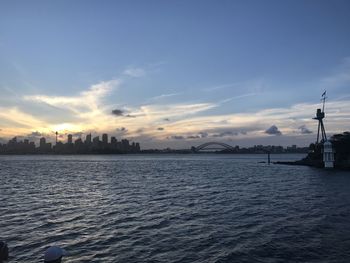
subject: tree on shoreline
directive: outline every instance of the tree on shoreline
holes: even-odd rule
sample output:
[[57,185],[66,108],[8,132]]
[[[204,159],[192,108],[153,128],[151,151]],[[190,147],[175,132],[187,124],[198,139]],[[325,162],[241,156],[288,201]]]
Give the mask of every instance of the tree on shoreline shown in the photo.
[[346,131],[341,134],[336,134],[332,136],[331,141],[333,145],[335,152],[335,161],[336,165],[340,165],[342,167],[347,166],[345,167],[350,167],[350,132]]

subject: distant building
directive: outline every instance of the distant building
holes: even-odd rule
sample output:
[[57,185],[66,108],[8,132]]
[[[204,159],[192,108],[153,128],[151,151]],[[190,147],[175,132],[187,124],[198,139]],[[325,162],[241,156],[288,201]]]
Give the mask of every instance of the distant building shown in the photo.
[[97,136],[93,138],[93,142],[91,143],[93,143],[93,147],[95,147],[95,148],[99,147],[100,142],[99,137],[100,136]]
[[86,135],[85,145],[86,143],[86,145],[90,145],[92,141],[91,139],[91,137],[92,139],[91,134],[90,134]]
[[130,145],[129,146],[129,141],[126,139],[122,139],[121,143],[122,145],[122,151],[126,151],[125,152],[129,151]]
[[85,154],[89,153],[106,154],[131,153],[140,152],[140,147],[139,143],[133,142],[131,143],[126,139],[119,141],[113,135],[111,138],[110,143],[108,143],[108,134],[103,134],[101,142],[98,135],[91,140],[91,134],[87,134],[85,142],[80,138],[76,139],[73,144],[73,137],[70,133],[67,137],[67,143],[64,143],[57,141],[53,147],[52,143],[48,143],[44,137],[40,138],[38,147],[35,147],[35,143],[25,139],[22,141],[18,141],[17,137],[12,138],[5,144],[0,144],[0,154],[45,154],[49,153],[62,154]]
[[50,143],[46,143],[46,140],[43,136],[41,139],[40,137],[39,146],[39,151],[40,153],[44,153],[51,152],[52,146],[52,144]]
[[117,150],[118,141],[117,141],[116,137],[111,137],[111,147],[113,150]]
[[103,134],[102,137],[102,143],[105,148],[108,144],[108,134]]
[[62,142],[58,141],[54,147],[54,152],[57,153],[64,153],[65,149],[65,146]]
[[140,152],[140,144],[137,142],[135,146],[136,150],[136,152]]
[[79,146],[83,145],[82,139],[81,138],[77,138],[79,139],[75,140],[74,144],[76,145],[74,146]]
[[10,141],[9,139],[8,146],[13,146],[17,144],[17,137],[12,138]]
[[46,146],[46,140],[43,136],[42,139],[41,137],[39,142],[40,148],[45,148]]

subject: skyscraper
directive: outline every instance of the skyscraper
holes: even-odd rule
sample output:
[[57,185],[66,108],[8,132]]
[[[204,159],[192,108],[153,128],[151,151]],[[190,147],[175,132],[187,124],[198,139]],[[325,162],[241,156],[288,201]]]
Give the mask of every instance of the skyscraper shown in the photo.
[[140,144],[137,142],[135,146],[136,148],[136,152],[139,152],[140,150]]
[[68,144],[72,144],[73,142],[72,138],[72,134],[68,134],[68,142],[67,140]]
[[102,142],[103,146],[107,146],[108,144],[108,134],[103,134],[102,137]]
[[92,141],[91,138],[92,138],[91,133],[87,135],[86,136],[85,144],[90,145]]
[[45,148],[46,146],[46,140],[43,136],[41,139],[40,137],[40,148]]
[[97,136],[93,138],[93,147],[97,148],[98,147],[99,147],[100,142],[99,137],[100,136]]

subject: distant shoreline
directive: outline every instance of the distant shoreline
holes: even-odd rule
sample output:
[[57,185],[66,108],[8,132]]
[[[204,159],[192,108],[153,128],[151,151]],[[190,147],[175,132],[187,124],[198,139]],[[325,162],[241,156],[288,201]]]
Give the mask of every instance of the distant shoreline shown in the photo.
[[[226,155],[266,155],[267,157],[267,153],[256,152],[256,153],[252,152],[248,153],[226,152],[227,153],[219,152],[199,152],[195,153],[188,151],[190,152],[144,152],[140,151],[142,152],[130,153],[0,153],[0,156],[16,156],[16,155],[20,156],[27,155],[27,156],[32,155],[45,156],[45,155],[49,156],[53,156],[68,155],[68,156],[75,155],[104,155],[108,156],[113,155],[167,155],[171,154],[186,155],[190,154],[197,155],[209,154]],[[304,152],[284,152],[282,153],[271,153],[269,154],[274,155],[297,154],[306,154],[304,155],[308,154]]]

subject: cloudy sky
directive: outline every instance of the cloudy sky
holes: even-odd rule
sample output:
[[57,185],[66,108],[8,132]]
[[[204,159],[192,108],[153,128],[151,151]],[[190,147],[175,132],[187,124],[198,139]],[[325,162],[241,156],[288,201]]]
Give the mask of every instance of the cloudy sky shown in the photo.
[[320,104],[321,93],[327,89],[326,119],[325,123],[328,134],[350,130],[350,2],[345,0],[325,1],[303,0],[277,1],[193,1],[189,0],[163,1],[12,1],[2,0],[0,7],[0,139],[6,140],[14,136],[36,140],[42,135],[52,139],[57,130],[64,141],[67,133],[83,137],[90,132],[96,135],[105,132],[118,137],[140,141],[142,148],[166,147],[183,148],[209,141],[217,141],[243,146],[258,144],[291,145],[303,146],[315,141],[317,124],[312,118]]

